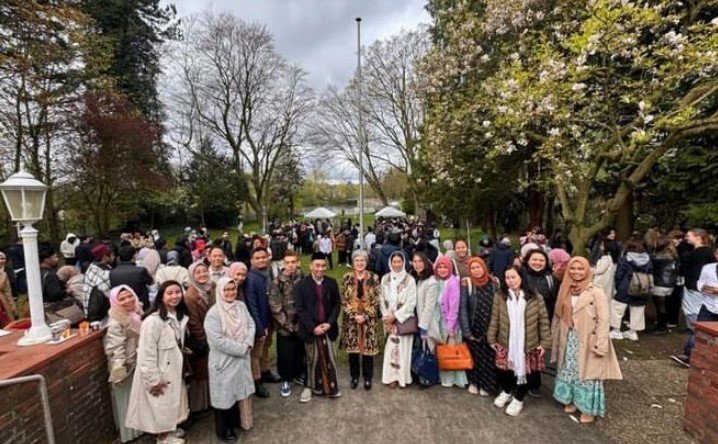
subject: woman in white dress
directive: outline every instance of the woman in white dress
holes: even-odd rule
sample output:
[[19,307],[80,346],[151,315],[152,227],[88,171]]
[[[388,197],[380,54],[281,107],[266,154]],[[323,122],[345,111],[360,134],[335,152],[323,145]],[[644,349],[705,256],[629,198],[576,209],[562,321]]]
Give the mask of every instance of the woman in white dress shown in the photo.
[[396,251],[390,255],[389,262],[390,272],[383,277],[381,283],[381,309],[385,331],[387,339],[384,354],[382,378],[382,383],[388,385],[392,388],[401,387],[411,384],[411,356],[414,336],[416,329],[403,329],[400,324],[410,323],[415,320],[409,319],[415,317],[415,310],[417,294],[416,280],[405,271],[406,260],[402,252]]

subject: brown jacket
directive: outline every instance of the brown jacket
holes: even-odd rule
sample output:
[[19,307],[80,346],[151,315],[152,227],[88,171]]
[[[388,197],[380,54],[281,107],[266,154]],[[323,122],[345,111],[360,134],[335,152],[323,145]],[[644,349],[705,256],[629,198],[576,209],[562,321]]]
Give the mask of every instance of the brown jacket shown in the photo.
[[[12,295],[11,287],[8,276],[4,271],[0,271],[0,304],[2,304],[2,309],[7,315],[7,317],[11,322],[14,318],[14,314],[16,307]],[[0,325],[0,328],[5,326],[4,325]]]
[[[185,302],[188,312],[188,320],[187,327],[190,338],[189,342],[198,343],[207,343],[206,335],[203,324],[209,308],[208,304],[201,298],[197,289],[190,285],[185,295]],[[208,356],[206,353],[201,356],[192,356],[190,359],[190,364],[192,368],[193,377],[197,380],[208,380]]]
[[[527,301],[524,315],[525,319],[525,352],[527,353],[541,346],[545,349],[551,348],[551,330],[546,307],[542,297],[537,294],[533,294]],[[503,293],[499,292],[494,295],[491,318],[487,334],[487,341],[490,346],[497,344],[507,349],[509,345],[509,318],[506,298]]]
[[[591,283],[588,288],[579,296],[573,310],[573,324],[578,336],[579,347],[578,352],[578,359],[579,375],[582,380],[591,380],[622,379],[622,375],[616,354],[609,336],[609,310],[608,301],[601,289]],[[555,317],[552,330],[553,341],[551,362],[557,362],[559,370],[563,362],[568,340],[569,326]]]

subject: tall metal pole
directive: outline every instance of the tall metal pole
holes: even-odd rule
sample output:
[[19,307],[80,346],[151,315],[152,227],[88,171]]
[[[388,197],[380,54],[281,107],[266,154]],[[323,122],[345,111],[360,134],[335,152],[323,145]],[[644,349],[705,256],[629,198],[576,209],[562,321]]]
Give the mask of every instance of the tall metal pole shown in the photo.
[[363,152],[365,140],[365,136],[363,120],[362,89],[362,85],[361,48],[361,17],[356,17],[357,29],[357,65],[358,85],[357,98],[358,120],[358,131],[359,135],[358,139],[359,151],[359,215],[360,220],[359,239],[359,249],[364,249],[364,185],[363,162]]

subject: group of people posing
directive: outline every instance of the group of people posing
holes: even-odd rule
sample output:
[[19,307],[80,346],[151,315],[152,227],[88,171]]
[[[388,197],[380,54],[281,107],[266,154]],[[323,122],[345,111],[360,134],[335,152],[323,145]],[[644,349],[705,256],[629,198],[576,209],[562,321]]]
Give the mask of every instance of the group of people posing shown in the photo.
[[[603,381],[622,377],[609,336],[609,299],[593,281],[593,269],[587,260],[577,256],[568,260],[562,282],[553,275],[550,259],[542,248],[530,249],[518,263],[510,263],[498,273],[492,273],[483,258],[457,254],[441,255],[432,262],[423,251],[416,251],[408,258],[403,248],[390,252],[383,276],[369,270],[370,256],[365,250],[353,250],[350,268],[339,282],[325,274],[328,257],[320,251],[312,253],[308,276],[302,276],[298,251],[286,249],[278,273],[273,273],[267,248],[259,245],[250,252],[250,268],[241,262],[225,263],[221,246],[208,246],[205,257],[190,264],[184,278],[178,273],[160,283],[152,306],[146,312],[135,290],[127,284],[111,288],[106,340],[116,418],[123,442],[135,438],[139,432],[157,434],[157,443],[183,443],[180,423],[213,408],[217,437],[226,442],[237,441],[236,429],[252,427],[252,394],[259,398],[271,396],[266,383],[279,383],[279,395],[290,398],[294,384],[302,385],[299,402],[309,402],[316,396],[341,397],[336,355],[337,347],[349,356],[349,389],[371,390],[374,382],[374,357],[382,353],[381,384],[397,390],[419,382],[412,372],[412,356],[420,346],[434,353],[439,344],[468,344],[475,366],[467,371],[438,371],[441,386],[466,388],[471,394],[494,397],[494,405],[513,417],[521,413],[526,395],[538,393],[543,369],[555,361],[558,372],[553,396],[569,414],[579,410],[581,423],[589,423],[607,411]],[[275,339],[278,376],[270,370],[269,350]],[[456,242],[453,249],[463,252],[462,241]]]

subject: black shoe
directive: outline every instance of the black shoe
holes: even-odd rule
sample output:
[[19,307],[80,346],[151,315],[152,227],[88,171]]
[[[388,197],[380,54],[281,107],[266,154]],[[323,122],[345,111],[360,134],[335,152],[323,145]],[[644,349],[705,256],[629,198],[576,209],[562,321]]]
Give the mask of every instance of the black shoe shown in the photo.
[[255,382],[255,395],[259,398],[268,398],[270,397],[270,393],[267,389],[261,382]]
[[528,390],[528,394],[529,396],[535,398],[539,398],[542,396],[540,390],[541,389],[536,388]]
[[350,382],[350,387],[352,390],[357,388],[358,386],[358,379],[356,378],[352,378]]
[[277,383],[282,382],[282,381],[281,377],[271,371],[265,371],[267,372],[262,372],[261,377],[261,381],[265,383]]
[[372,384],[371,380],[365,380],[364,383],[364,389],[367,391],[371,390],[372,386]]
[[218,436],[221,441],[229,443],[233,443],[237,441],[239,439],[238,438],[236,434],[232,429],[228,429],[224,434]]

